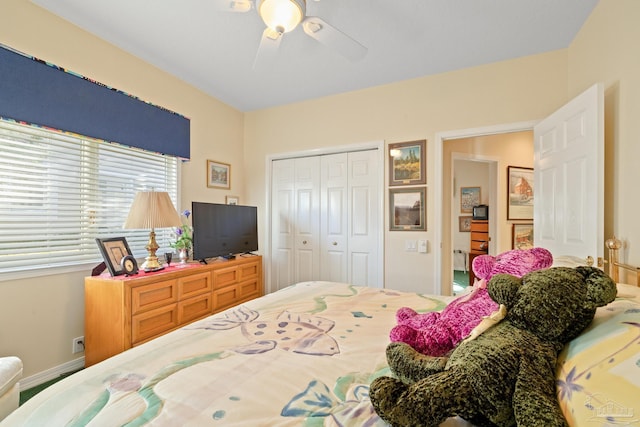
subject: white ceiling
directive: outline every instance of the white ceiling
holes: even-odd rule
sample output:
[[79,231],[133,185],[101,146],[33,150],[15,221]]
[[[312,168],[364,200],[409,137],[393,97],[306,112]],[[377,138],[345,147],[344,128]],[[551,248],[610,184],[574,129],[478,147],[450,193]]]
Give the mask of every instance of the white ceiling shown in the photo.
[[250,111],[389,83],[568,47],[598,0],[324,0],[307,2],[307,15],[318,16],[367,47],[367,55],[360,61],[352,62],[306,35],[300,27],[284,35],[274,64],[253,68],[253,62],[265,26],[255,9],[245,13],[221,12],[218,0],[30,0],[36,4],[132,54],[170,73],[218,99],[242,111]]

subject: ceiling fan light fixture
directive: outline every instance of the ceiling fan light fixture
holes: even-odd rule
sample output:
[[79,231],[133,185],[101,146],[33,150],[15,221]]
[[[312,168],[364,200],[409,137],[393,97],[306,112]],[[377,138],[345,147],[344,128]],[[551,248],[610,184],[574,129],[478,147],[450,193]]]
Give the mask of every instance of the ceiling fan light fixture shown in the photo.
[[305,15],[306,11],[306,4],[305,0],[261,0],[258,8],[258,12],[265,23],[268,27],[277,32],[282,34],[291,31],[301,22]]

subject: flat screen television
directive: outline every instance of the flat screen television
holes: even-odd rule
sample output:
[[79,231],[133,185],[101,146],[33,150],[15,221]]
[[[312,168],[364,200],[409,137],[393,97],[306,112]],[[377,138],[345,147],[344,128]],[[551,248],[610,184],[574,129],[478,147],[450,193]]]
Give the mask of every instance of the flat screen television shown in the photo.
[[252,206],[233,205],[196,202],[192,202],[193,248],[193,259],[205,262],[209,258],[221,257],[230,258],[238,254],[249,253],[258,249],[257,208]]

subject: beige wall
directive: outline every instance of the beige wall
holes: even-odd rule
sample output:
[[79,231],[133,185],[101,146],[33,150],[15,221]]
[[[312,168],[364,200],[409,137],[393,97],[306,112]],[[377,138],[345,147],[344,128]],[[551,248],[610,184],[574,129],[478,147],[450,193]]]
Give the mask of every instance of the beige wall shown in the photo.
[[[246,114],[245,123],[245,168],[252,171],[247,177],[247,201],[258,206],[263,215],[266,208],[266,184],[265,157],[278,153],[359,143],[381,139],[389,143],[427,138],[427,232],[388,232],[388,209],[384,208],[385,222],[385,287],[424,292],[434,292],[434,212],[440,201],[434,199],[434,190],[428,185],[434,182],[432,156],[436,132],[534,120],[544,117],[566,101],[566,81],[567,51],[561,50],[548,53],[369,89]],[[404,252],[405,239],[428,239],[430,253]],[[263,249],[267,246],[263,239],[260,244]]]
[[[183,114],[191,119],[191,161],[182,165],[180,209],[189,207],[192,200],[223,202],[226,194],[239,195],[242,201],[245,185],[241,146],[243,137],[243,114],[208,96],[179,80],[73,26],[25,0],[4,0],[0,17],[0,42],[18,50],[54,63],[136,96],[144,100]],[[25,364],[25,376],[29,376],[72,360],[82,355],[71,353],[72,338],[83,335],[84,309],[83,278],[89,274],[94,265],[87,265],[81,271],[69,272],[29,279],[0,280],[0,355],[13,354],[20,356]],[[208,189],[206,184],[206,158],[233,164],[231,191]]]
[[640,266],[640,226],[638,222],[638,213],[640,206],[637,187],[640,180],[640,57],[638,45],[640,38],[640,27],[637,22],[640,15],[640,2],[636,0],[601,0],[571,45],[568,56],[569,94],[572,98],[594,82],[603,82],[605,89],[605,238],[615,235],[626,243],[621,255],[625,262]]
[[[412,80],[286,106],[243,114],[205,95],[180,81],[55,17],[25,0],[5,0],[0,18],[0,42],[55,63],[185,115],[191,119],[192,159],[182,170],[182,208],[188,207],[191,200],[222,202],[226,194],[238,195],[242,203],[257,205],[263,216],[266,205],[265,157],[272,154],[382,140],[388,143],[427,138],[427,184],[434,183],[432,156],[435,136],[439,132],[534,120],[544,117],[596,81],[604,81],[607,89],[607,183],[609,207],[605,228],[630,241],[639,241],[640,230],[635,221],[638,204],[631,188],[638,181],[637,154],[640,138],[640,57],[636,54],[640,31],[634,20],[640,13],[640,3],[635,0],[601,0],[594,13],[569,49]],[[16,354],[25,360],[25,375],[32,375],[73,359],[70,341],[83,331],[83,278],[89,270],[88,265],[86,271],[35,278],[0,282],[0,354]],[[434,288],[434,209],[441,203],[433,198],[433,188],[428,188],[427,232],[385,232],[385,264],[386,286],[428,292]],[[205,164],[207,157],[232,164],[232,189],[227,192],[205,188]],[[403,252],[406,238],[430,240],[430,251],[427,255]],[[629,262],[640,263],[640,250],[629,245]],[[265,248],[265,233],[262,229],[260,247]]]

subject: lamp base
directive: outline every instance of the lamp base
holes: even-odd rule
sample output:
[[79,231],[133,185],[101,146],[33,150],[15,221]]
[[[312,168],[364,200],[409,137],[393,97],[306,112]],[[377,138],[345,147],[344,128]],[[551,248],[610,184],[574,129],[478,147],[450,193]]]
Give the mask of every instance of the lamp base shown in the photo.
[[158,258],[155,256],[149,256],[145,258],[145,262],[141,265],[141,269],[145,271],[145,272],[156,271],[162,270],[164,267],[158,262]]

